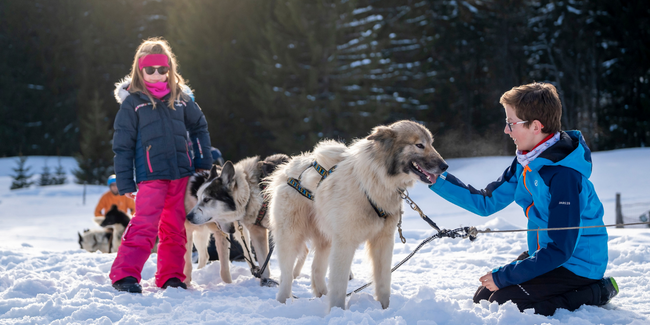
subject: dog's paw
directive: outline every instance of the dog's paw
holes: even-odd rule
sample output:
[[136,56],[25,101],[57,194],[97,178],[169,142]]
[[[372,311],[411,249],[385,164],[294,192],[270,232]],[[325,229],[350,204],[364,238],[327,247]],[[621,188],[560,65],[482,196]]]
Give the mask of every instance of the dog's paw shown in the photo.
[[270,278],[264,278],[260,280],[260,286],[269,287],[275,287],[279,286],[279,283],[276,281]]
[[283,290],[280,290],[276,296],[276,300],[280,302],[281,303],[286,303],[286,300],[290,298],[290,294],[286,294],[281,291]]
[[312,288],[312,292],[315,297],[319,298],[325,295],[327,295],[328,292],[327,287],[322,287],[320,288]]

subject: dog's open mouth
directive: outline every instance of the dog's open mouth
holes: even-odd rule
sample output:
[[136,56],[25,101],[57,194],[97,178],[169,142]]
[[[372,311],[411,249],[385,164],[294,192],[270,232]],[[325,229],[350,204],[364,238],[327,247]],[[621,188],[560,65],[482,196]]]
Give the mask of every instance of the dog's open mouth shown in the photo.
[[433,184],[436,177],[435,174],[429,173],[418,165],[417,163],[413,162],[412,162],[410,166],[412,171],[417,175],[419,176],[421,181],[427,184]]

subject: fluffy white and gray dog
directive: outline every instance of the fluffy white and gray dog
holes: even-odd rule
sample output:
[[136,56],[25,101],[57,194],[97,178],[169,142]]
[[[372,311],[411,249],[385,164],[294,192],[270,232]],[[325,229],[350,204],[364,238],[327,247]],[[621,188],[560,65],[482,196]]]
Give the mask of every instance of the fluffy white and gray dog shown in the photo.
[[[258,156],[244,159],[235,164],[229,161],[220,169],[213,167],[207,180],[196,192],[197,203],[187,215],[187,220],[190,225],[208,225],[222,230],[226,232],[234,232],[237,225],[243,225],[244,239],[252,243],[259,265],[263,264],[269,252],[268,239],[268,219],[259,212],[267,212],[261,192],[262,179],[271,173],[279,165],[287,161],[289,157],[282,154],[275,154],[261,161]],[[223,281],[229,283],[231,280],[227,257],[221,263],[221,276]],[[270,274],[268,266],[261,275],[261,285],[270,285]],[[215,243],[220,257],[229,255],[222,255],[222,251],[227,252],[225,237],[221,236],[224,241]],[[253,260],[245,248],[244,253],[249,260]],[[242,236],[238,235],[234,238],[238,239]],[[214,239],[218,239],[216,234]]]
[[[389,304],[392,257],[396,227],[402,213],[401,197],[398,191],[410,187],[418,180],[428,184],[433,184],[433,178],[446,170],[448,166],[433,146],[433,138],[429,130],[417,123],[409,121],[400,121],[388,126],[377,126],[366,138],[357,140],[348,147],[334,141],[325,141],[318,144],[313,152],[293,157],[289,163],[280,167],[270,178],[270,184],[267,190],[271,195],[270,208],[270,225],[276,245],[281,272],[281,279],[277,299],[282,302],[291,297],[291,285],[295,274],[296,260],[305,250],[305,244],[310,240],[314,253],[311,278],[313,294],[318,297],[328,294],[330,307],[345,308],[346,290],[354,254],[358,246],[364,242],[372,265],[376,298],[385,309]],[[287,181],[291,178],[298,180],[301,187],[313,191],[313,203]],[[315,160],[322,169],[328,170],[337,165],[324,180],[317,168],[311,168]],[[330,269],[329,284],[324,281],[328,264]]]

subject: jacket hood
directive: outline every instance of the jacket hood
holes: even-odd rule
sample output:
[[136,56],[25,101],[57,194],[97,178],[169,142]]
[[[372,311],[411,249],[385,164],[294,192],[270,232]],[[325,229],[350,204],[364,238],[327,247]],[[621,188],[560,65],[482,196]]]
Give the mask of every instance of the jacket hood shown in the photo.
[[[114,91],[114,95],[116,100],[118,104],[122,104],[125,99],[131,94],[128,89],[131,83],[131,77],[128,75],[122,79],[115,84],[116,87]],[[188,86],[184,85],[182,88],[183,93],[187,94],[194,102],[195,98],[191,90]]]
[[544,166],[562,166],[574,169],[589,179],[592,172],[592,166],[591,151],[587,145],[580,131],[574,130],[572,131],[562,131],[558,142],[546,150],[536,159],[531,164],[531,168],[541,169]]

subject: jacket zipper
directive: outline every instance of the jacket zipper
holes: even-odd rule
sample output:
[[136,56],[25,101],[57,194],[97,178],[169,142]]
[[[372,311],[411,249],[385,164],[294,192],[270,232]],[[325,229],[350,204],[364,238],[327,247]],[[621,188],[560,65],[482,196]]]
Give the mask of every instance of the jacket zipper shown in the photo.
[[[526,189],[531,195],[531,199],[532,198],[532,194],[528,188],[526,184],[526,175],[528,171],[532,171],[529,166],[525,166],[522,174],[523,178],[523,182]],[[529,220],[529,211],[534,205],[534,200],[527,208],[525,214],[526,212],[526,216]],[[537,244],[538,250],[542,248],[541,247],[539,243],[539,231],[536,231],[537,237]]]
[[149,152],[152,146],[150,144],[147,148],[146,152],[147,160],[148,165],[150,173],[154,173],[153,172],[150,160],[150,156]]

